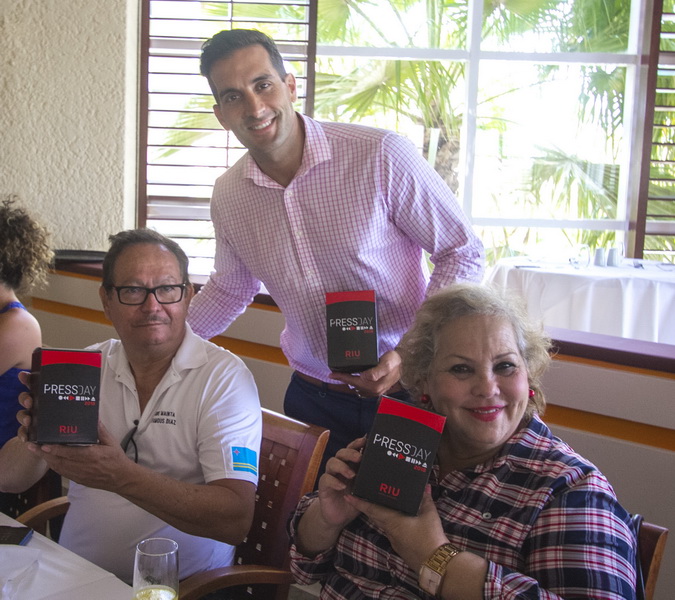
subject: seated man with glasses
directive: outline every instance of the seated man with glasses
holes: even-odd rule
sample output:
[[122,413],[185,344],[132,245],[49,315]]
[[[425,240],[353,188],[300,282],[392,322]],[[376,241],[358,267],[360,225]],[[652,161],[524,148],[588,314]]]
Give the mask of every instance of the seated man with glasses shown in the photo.
[[[29,412],[19,411],[20,432],[0,450],[0,490],[22,492],[50,467],[71,481],[68,493],[70,504],[59,543],[130,582],[132,578],[135,544],[146,537],[168,537],[179,542],[180,578],[202,570],[231,564],[234,548],[247,534],[253,515],[262,422],[259,399],[252,375],[240,359],[194,334],[184,320],[194,291],[188,280],[188,258],[176,243],[153,231],[142,229],[122,232],[110,237],[111,246],[104,260],[100,295],[105,313],[120,337],[90,347],[102,351],[99,444],[86,447],[32,444],[26,441]],[[31,397],[24,393],[19,400],[30,409]]]

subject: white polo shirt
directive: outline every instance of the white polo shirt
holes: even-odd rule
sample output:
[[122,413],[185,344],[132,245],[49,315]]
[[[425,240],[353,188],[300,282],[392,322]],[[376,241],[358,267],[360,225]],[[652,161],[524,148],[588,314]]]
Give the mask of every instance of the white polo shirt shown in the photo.
[[[120,340],[110,340],[90,347],[103,351],[102,368],[100,420],[113,436],[121,441],[138,419],[138,428],[134,438],[138,451],[138,463],[158,472],[187,483],[202,484],[225,478],[249,481],[256,485],[262,421],[257,389],[251,373],[240,359],[231,353],[196,336],[188,327],[184,341],[141,415],[135,383]],[[179,542],[180,579],[199,571],[231,564],[234,550],[231,546],[206,538],[189,535],[170,526],[160,519],[114,493],[90,488],[71,482],[68,496],[71,503],[60,539],[61,544],[128,582],[132,579],[135,545],[146,537],[168,537]],[[131,444],[126,453],[133,458],[134,454]]]

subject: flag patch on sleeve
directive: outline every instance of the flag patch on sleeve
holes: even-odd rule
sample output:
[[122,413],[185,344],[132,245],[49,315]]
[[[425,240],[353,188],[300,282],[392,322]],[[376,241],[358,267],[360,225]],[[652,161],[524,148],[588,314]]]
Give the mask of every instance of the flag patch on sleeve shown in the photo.
[[232,447],[232,453],[233,471],[244,471],[256,475],[258,474],[257,461],[257,452],[251,449],[244,447]]

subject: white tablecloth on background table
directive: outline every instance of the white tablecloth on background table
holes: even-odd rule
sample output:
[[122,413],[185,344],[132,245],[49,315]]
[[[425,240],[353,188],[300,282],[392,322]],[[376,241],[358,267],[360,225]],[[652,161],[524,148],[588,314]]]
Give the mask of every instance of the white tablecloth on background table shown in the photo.
[[[132,596],[132,588],[108,572],[43,536],[35,532],[25,547],[38,550],[37,569],[32,569],[20,583],[20,592],[16,596],[16,600],[77,600],[81,599],[104,600],[130,600]],[[16,548],[24,548],[20,546],[0,545],[0,576],[3,568],[2,553],[10,553]],[[21,524],[0,512],[0,524],[17,526]]]
[[633,260],[624,260],[621,267],[604,267],[590,266],[577,269],[569,265],[534,261],[524,257],[515,257],[500,260],[488,275],[487,281],[517,293],[525,300],[529,316],[535,319],[541,319],[546,326],[603,334],[675,345],[675,267],[650,261],[634,261],[642,268],[635,268]]

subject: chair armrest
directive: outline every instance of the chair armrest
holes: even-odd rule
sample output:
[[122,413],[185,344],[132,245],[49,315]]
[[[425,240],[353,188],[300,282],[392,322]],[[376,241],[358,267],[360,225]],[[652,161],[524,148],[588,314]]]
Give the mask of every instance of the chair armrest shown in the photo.
[[24,525],[32,528],[40,533],[44,533],[47,522],[56,517],[65,514],[69,507],[69,499],[65,496],[61,496],[44,502],[28,510],[17,517],[16,520]]
[[184,600],[199,600],[203,595],[226,588],[239,585],[270,584],[282,585],[288,587],[293,583],[293,576],[289,571],[267,566],[246,564],[248,565],[236,565],[209,570],[194,574],[180,582],[179,599]]

